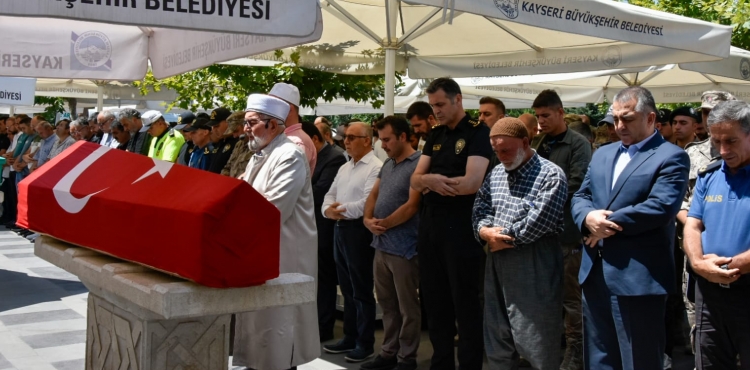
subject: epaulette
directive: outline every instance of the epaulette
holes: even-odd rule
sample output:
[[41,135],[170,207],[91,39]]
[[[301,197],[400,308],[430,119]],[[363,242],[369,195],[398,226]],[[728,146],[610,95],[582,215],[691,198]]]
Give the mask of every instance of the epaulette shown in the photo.
[[440,127],[444,125],[441,124],[439,123],[431,127],[431,129],[435,129]]
[[476,127],[480,125],[481,123],[482,122],[477,120],[471,119],[468,120],[469,124],[473,127]]
[[721,167],[723,163],[723,161],[719,160],[715,160],[709,164],[700,168],[698,171],[698,175],[700,176],[714,171]]

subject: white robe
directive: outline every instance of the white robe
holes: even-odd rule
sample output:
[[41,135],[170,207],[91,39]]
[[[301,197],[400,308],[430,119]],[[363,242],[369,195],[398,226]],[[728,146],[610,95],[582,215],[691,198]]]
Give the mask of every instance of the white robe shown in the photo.
[[[300,273],[317,278],[317,231],[315,221],[310,168],[305,154],[282,133],[270,142],[260,153],[253,156],[247,166],[244,180],[278,208],[281,214],[280,263],[280,273]],[[316,303],[312,302],[304,305],[276,308],[236,315],[233,366],[244,366],[259,370],[279,370],[286,369],[312,361],[320,356],[320,346]]]

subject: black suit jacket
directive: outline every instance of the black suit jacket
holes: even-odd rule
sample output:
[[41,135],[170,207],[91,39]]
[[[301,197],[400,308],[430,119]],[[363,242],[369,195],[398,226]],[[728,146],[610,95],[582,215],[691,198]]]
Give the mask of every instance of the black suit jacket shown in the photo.
[[318,242],[319,250],[326,248],[332,248],[334,241],[334,233],[335,221],[322,216],[321,209],[325,196],[333,182],[341,166],[346,163],[343,150],[337,146],[333,146],[326,144],[317,154],[317,162],[311,179],[313,191],[316,224],[318,233]]

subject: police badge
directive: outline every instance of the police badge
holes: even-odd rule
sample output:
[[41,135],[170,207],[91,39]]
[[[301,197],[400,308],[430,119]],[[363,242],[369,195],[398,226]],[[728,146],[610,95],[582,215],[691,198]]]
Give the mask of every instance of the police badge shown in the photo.
[[216,116],[216,111],[212,111],[210,118],[211,120],[215,120]]
[[463,150],[466,144],[464,139],[460,139],[456,142],[455,149],[455,153],[458,154]]
[[230,150],[231,146],[231,144],[226,144],[223,149],[222,152],[226,152]]
[[494,0],[495,6],[507,17],[511,19],[517,18],[519,14],[518,7],[519,0]]

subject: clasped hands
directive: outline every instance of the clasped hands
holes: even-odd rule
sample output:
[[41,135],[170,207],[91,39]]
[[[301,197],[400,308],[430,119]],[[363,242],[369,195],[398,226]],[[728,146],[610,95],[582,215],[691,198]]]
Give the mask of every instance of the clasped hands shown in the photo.
[[372,217],[374,218],[364,218],[364,225],[375,235],[381,235],[390,228],[392,227],[390,220],[387,218],[383,219],[379,219]]
[[430,190],[438,193],[443,196],[454,196],[458,195],[458,191],[455,186],[459,184],[459,180],[446,177],[447,176],[436,174],[427,174],[422,176],[422,180],[425,186]]
[[345,216],[342,214],[347,211],[344,207],[338,208],[342,205],[340,204],[342,203],[336,202],[332,204],[327,208],[326,207],[324,214],[327,218],[335,220],[340,220],[345,219]]
[[585,225],[590,232],[589,236],[584,237],[584,243],[591,248],[595,247],[600,240],[607,238],[613,235],[617,232],[622,231],[622,227],[613,222],[608,220],[607,217],[614,212],[608,210],[596,210],[588,213],[585,220]]
[[501,231],[505,228],[499,227],[484,227],[480,229],[479,234],[480,238],[488,243],[489,250],[492,252],[496,252],[505,249],[514,248],[514,244],[511,244],[515,239],[509,235],[501,234]]
[[695,261],[691,261],[691,265],[695,273],[696,273],[711,282],[721,284],[731,284],[741,277],[741,269],[735,268],[724,269],[720,267],[732,263],[733,258],[729,257],[721,257],[715,254],[706,254],[701,260]]

